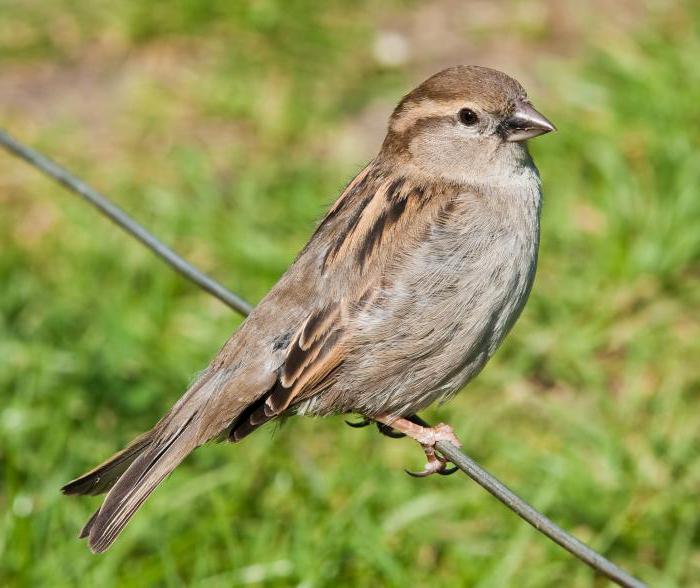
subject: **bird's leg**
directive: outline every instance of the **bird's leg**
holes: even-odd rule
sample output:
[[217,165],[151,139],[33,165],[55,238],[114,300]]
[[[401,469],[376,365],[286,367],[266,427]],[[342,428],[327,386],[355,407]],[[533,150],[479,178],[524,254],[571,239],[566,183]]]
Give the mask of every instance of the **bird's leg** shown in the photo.
[[423,471],[419,472],[406,472],[415,477],[424,477],[436,473],[443,475],[448,475],[455,472],[457,468],[447,468],[447,460],[435,452],[435,444],[440,441],[447,441],[460,448],[462,444],[457,438],[449,425],[441,423],[434,427],[429,427],[426,422],[416,415],[405,418],[388,415],[382,415],[374,418],[375,421],[402,433],[414,439],[420,443],[428,460]]
[[372,418],[376,421],[401,432],[419,442],[421,445],[434,447],[438,441],[447,441],[458,447],[461,447],[461,443],[455,435],[451,426],[441,423],[433,427],[427,426],[427,423],[415,415],[405,418],[392,415],[383,415]]

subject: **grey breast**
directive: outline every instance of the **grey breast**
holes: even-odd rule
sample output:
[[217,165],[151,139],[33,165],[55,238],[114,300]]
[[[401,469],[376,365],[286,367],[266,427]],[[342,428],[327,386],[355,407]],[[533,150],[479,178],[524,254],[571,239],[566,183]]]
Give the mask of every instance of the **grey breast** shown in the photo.
[[451,395],[479,371],[494,352],[517,318],[529,293],[535,271],[539,233],[539,184],[535,178],[514,190],[467,191],[461,195],[450,215],[432,227],[430,234],[418,247],[398,263],[391,273],[381,297],[358,318],[352,348],[357,350],[347,359],[338,385],[353,401],[346,409],[369,415],[384,413],[411,414]]

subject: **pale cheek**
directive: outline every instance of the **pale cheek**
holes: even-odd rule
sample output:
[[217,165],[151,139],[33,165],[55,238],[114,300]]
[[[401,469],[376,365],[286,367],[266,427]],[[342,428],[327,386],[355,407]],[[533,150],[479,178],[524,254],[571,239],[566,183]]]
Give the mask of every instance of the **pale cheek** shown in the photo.
[[530,162],[525,144],[515,143],[504,143],[496,136],[480,136],[479,138],[469,139],[433,135],[429,136],[416,137],[409,146],[413,164],[425,174],[447,181],[471,184],[478,183],[509,183],[516,176],[520,175]]
[[476,138],[466,138],[450,136],[441,136],[433,135],[416,137],[409,145],[409,150],[416,165],[427,171],[441,175],[445,174],[451,175],[459,171],[461,175],[464,169],[483,157],[483,147]]

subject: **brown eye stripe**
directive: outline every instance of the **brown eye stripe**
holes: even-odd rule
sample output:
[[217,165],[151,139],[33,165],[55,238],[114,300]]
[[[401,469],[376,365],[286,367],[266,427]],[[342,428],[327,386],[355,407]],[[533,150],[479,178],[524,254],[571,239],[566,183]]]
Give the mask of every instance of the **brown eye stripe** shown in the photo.
[[386,214],[389,225],[396,223],[399,219],[405,210],[408,200],[407,198],[402,198],[392,203],[390,207],[385,214]]

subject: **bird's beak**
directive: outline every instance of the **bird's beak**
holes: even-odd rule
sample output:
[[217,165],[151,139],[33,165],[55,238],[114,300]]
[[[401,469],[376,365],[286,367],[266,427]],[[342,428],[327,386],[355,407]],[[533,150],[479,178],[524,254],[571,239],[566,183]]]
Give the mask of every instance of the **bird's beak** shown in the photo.
[[500,124],[499,131],[504,140],[511,142],[517,142],[527,140],[552,131],[556,131],[556,127],[545,117],[534,108],[529,102],[519,101],[513,113]]

